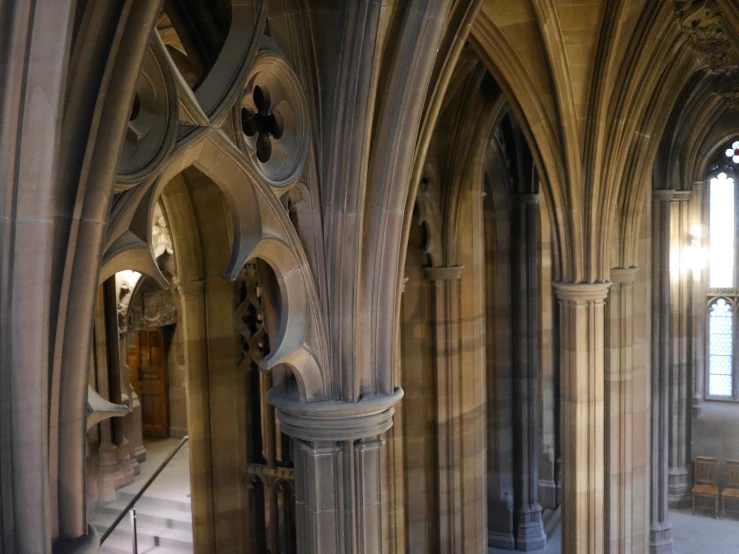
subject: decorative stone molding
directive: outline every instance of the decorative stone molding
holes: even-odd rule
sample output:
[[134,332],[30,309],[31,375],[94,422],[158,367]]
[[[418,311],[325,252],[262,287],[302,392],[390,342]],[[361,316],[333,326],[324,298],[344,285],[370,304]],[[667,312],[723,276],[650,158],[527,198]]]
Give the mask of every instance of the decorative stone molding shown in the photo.
[[579,304],[594,301],[605,300],[612,282],[590,283],[574,283],[552,282],[555,291],[556,297],[561,300],[573,302]]
[[634,283],[640,268],[638,267],[631,267],[627,268],[612,268],[610,278],[611,276],[611,282],[615,284],[618,283]]
[[278,389],[271,389],[266,398],[276,409],[282,432],[295,438],[308,441],[343,441],[360,439],[378,435],[388,430],[392,425],[393,407],[403,396],[403,390],[398,386],[392,394],[380,395],[366,395],[356,403],[330,400],[306,403],[300,401],[297,397],[285,395]]
[[678,202],[685,202],[689,201],[692,193],[690,190],[680,190],[675,192],[673,197],[673,201]]
[[277,53],[267,52],[258,56],[247,78],[247,82],[241,102],[234,113],[235,127],[242,129],[242,133],[237,133],[237,141],[262,177],[274,187],[284,187],[291,184],[300,177],[307,158],[309,142],[309,127],[306,101],[298,78],[288,64]]
[[441,266],[424,268],[424,272],[427,278],[431,281],[451,281],[460,279],[464,268],[461,264],[460,266]]
[[118,190],[124,189],[143,181],[157,169],[173,149],[178,120],[178,90],[167,60],[166,49],[155,32],[145,58],[132,105],[117,176]]
[[652,191],[652,202],[664,202],[671,201],[675,194],[675,189],[656,189]]

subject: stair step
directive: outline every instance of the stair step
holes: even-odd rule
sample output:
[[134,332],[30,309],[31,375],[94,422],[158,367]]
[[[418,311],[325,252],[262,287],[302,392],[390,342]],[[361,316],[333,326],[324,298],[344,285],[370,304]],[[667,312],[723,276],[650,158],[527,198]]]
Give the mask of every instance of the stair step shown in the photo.
[[[131,537],[119,537],[112,534],[100,548],[99,554],[131,554],[132,550],[132,544]],[[140,541],[138,547],[139,554],[192,554],[193,550],[192,546],[188,547],[154,546],[144,546]]]
[[[153,526],[160,528],[169,528],[192,532],[192,514],[181,510],[148,505],[144,502],[137,502],[136,507],[137,518],[139,525],[143,524]],[[119,500],[98,507],[95,511],[95,516],[109,518],[111,523],[127,506],[127,501]],[[122,521],[120,525],[125,524]]]
[[[137,530],[138,544],[143,547],[156,546],[163,546],[171,548],[184,548],[191,552],[193,541],[191,530],[185,530],[168,528],[137,521]],[[131,545],[131,530],[129,521],[122,521],[110,535],[105,544],[114,539],[119,539]],[[102,534],[108,529],[113,521],[114,517],[108,517],[95,514],[90,519],[90,523]]]
[[[176,500],[151,496],[148,490],[139,500],[136,505],[137,510],[141,507],[160,509],[163,508],[171,510],[177,510],[183,512],[191,513],[192,509],[190,500]],[[136,493],[118,490],[116,494],[117,496],[117,501],[122,501],[124,506],[134,497]]]

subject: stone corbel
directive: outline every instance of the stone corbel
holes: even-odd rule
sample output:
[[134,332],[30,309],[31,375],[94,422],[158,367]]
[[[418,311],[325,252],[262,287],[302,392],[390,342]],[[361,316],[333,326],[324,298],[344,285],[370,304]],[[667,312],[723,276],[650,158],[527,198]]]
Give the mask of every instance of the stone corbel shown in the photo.
[[89,430],[97,424],[107,419],[115,417],[124,417],[132,411],[126,406],[122,405],[114,404],[103,398],[88,384],[87,403],[87,424],[86,429]]

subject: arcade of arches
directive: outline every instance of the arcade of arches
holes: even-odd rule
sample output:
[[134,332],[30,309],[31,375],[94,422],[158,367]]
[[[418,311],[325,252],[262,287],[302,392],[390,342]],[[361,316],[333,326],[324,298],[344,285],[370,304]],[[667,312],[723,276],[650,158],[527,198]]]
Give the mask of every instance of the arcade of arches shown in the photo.
[[[101,532],[89,520],[90,507],[109,499],[141,471],[150,437],[188,437],[194,553],[349,554],[484,554],[490,549],[536,551],[560,540],[563,554],[667,554],[680,551],[670,513],[691,506],[696,457],[717,458],[718,490],[731,481],[728,460],[739,459],[739,332],[739,211],[739,4],[728,0],[0,0],[0,552],[11,554],[96,554]],[[713,508],[714,499],[698,498],[699,508]]]

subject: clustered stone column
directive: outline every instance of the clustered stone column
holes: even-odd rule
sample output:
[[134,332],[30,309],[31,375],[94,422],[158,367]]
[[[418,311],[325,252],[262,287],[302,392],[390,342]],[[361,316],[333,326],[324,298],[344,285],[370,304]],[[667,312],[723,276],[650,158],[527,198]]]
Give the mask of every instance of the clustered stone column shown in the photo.
[[590,554],[602,551],[604,542],[604,443],[603,439],[604,419],[604,305],[610,283],[554,283],[559,305],[560,318],[561,394],[563,473],[562,552],[566,554]]
[[669,370],[669,407],[670,413],[668,491],[669,507],[674,508],[689,506],[691,500],[689,478],[689,435],[691,395],[690,390],[690,355],[688,331],[690,310],[689,301],[690,297],[688,273],[689,260],[686,259],[685,243],[689,234],[690,220],[690,213],[688,201],[691,195],[690,191],[676,191],[671,202],[670,258],[672,266],[670,277],[670,347]]
[[518,550],[537,550],[543,548],[546,543],[538,495],[539,421],[539,338],[537,240],[538,194],[515,194],[514,199],[512,240],[513,344],[513,363],[514,439],[514,493],[516,521],[516,546]]
[[356,403],[330,400],[304,404],[297,397],[284,395],[282,390],[272,389],[267,398],[276,408],[281,431],[293,438],[295,448],[297,545],[300,554],[366,554],[383,552],[382,514],[383,510],[381,449],[384,441],[381,435],[390,428],[395,405],[403,395],[399,387],[392,394],[366,395]]
[[644,494],[633,490],[633,471],[634,427],[640,423],[635,417],[634,380],[634,285],[639,267],[615,268],[611,270],[612,285],[606,304],[606,327],[605,342],[606,346],[605,371],[605,475],[607,482],[605,493],[605,553],[632,552],[632,526],[634,522],[634,498]]
[[670,320],[670,254],[671,204],[674,194],[674,190],[653,190],[652,195],[652,234],[653,238],[652,263],[652,366],[651,476],[651,515],[649,545],[651,554],[672,554],[671,526],[668,516],[668,486],[669,380]]
[[461,448],[460,387],[461,383],[459,309],[460,280],[464,266],[427,267],[425,272],[433,287],[433,307],[432,326],[434,330],[434,368],[436,387],[436,401],[435,419],[437,468],[438,536],[440,554],[451,554],[463,551],[462,537],[463,515],[462,481],[463,477]]

